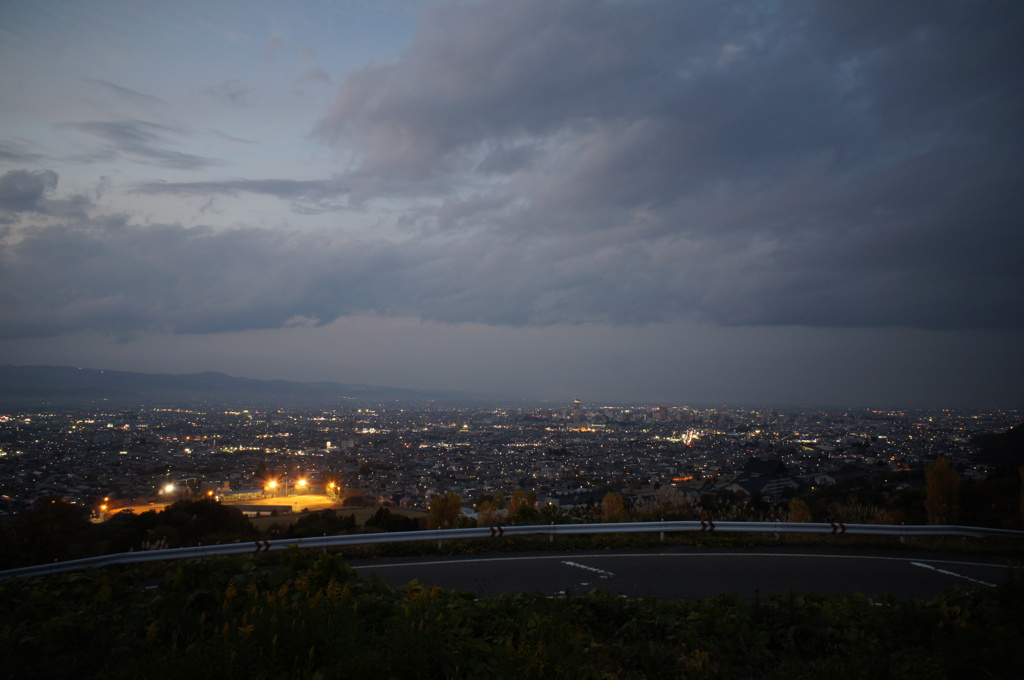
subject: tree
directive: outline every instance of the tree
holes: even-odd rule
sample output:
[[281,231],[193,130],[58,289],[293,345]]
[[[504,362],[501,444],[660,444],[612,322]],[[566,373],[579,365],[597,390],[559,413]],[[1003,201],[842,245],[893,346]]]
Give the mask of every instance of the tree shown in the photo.
[[88,520],[89,511],[85,507],[67,502],[61,497],[46,497],[38,500],[32,510],[18,516],[14,524],[15,547],[25,555],[29,563],[39,563],[70,559],[84,556],[89,534],[92,526]]
[[101,526],[109,525],[112,540],[111,549],[138,549],[144,544],[151,545],[161,541],[170,547],[227,542],[240,539],[255,538],[259,533],[238,508],[223,505],[212,499],[178,501],[158,512],[152,510],[136,515],[132,514],[116,516]]
[[982,526],[1007,529],[1017,529],[1020,525],[1021,479],[1019,472],[1015,470],[1011,476],[1008,471],[996,470],[988,478],[978,481],[972,480],[959,486],[959,522],[975,526]]
[[532,490],[529,491],[515,490],[512,495],[509,504],[509,520],[512,524],[521,525],[529,525],[538,523],[541,519],[541,513],[537,507],[537,502],[536,493]]
[[443,494],[435,494],[432,498],[428,510],[427,529],[446,529],[455,527],[461,513],[462,501],[459,495],[450,492]]
[[570,517],[561,511],[554,504],[549,502],[542,507],[536,510],[537,518],[529,523],[535,524],[566,524],[574,521]]
[[490,501],[484,501],[479,505],[478,510],[477,524],[481,527],[488,527],[500,524],[502,517],[498,507]]
[[267,465],[265,461],[261,459],[256,468],[256,477],[261,488],[265,486],[273,477],[273,472]]
[[364,527],[375,527],[388,532],[411,531],[421,530],[423,527],[420,520],[400,514],[393,513],[387,508],[382,506],[375,513],[364,522]]
[[608,492],[604,497],[602,501],[602,513],[603,521],[608,522],[622,522],[625,518],[625,506],[623,496],[616,492]]
[[484,503],[489,503],[494,509],[502,509],[506,508],[507,504],[505,497],[500,491],[495,491],[491,492],[483,492],[477,495],[472,504],[475,508],[480,509]]
[[288,527],[287,533],[288,537],[306,537],[326,535],[335,535],[354,530],[356,525],[355,517],[353,513],[345,517],[339,517],[333,509],[309,513],[302,516],[295,522]]
[[925,503],[929,524],[941,524],[956,523],[959,513],[959,475],[946,458],[940,456],[935,462],[928,465],[925,470],[926,484],[926,498]]
[[517,489],[512,494],[509,505],[509,514],[514,516],[524,508],[536,508],[537,502],[536,493],[532,490],[526,492]]
[[799,498],[793,498],[789,504],[789,521],[803,523],[812,521],[812,517],[810,509],[807,503],[803,500]]

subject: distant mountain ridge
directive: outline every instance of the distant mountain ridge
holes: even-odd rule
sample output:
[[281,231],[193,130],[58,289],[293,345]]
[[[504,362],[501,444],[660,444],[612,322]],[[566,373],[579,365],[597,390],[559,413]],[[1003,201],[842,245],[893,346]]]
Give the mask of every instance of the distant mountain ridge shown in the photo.
[[379,386],[330,382],[301,382],[239,378],[216,372],[189,374],[154,374],[57,366],[22,366],[0,365],[0,404],[21,406],[32,405],[77,406],[101,402],[119,405],[240,404],[269,405],[315,405],[357,401],[420,401],[434,399],[471,399],[467,395],[450,392],[434,392]]

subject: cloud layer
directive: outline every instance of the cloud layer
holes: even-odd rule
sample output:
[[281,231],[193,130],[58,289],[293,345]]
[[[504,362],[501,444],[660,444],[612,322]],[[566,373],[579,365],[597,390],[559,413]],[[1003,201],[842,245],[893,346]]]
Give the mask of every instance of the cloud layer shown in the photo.
[[118,120],[114,121],[92,121],[67,123],[66,126],[77,130],[102,141],[101,146],[91,154],[94,159],[108,159],[121,155],[135,161],[171,169],[188,170],[196,170],[220,164],[218,160],[179,151],[172,148],[168,137],[185,134],[183,131],[147,121],[135,120]]
[[[526,0],[443,4],[425,12],[412,44],[397,59],[348,72],[333,104],[311,132],[348,163],[337,175],[320,180],[277,178],[170,179],[133,184],[139,196],[216,197],[256,194],[283,200],[299,214],[335,211],[332,227],[306,230],[154,223],[80,204],[77,214],[46,208],[58,180],[56,172],[13,170],[0,177],[0,219],[15,225],[0,249],[0,327],[9,338],[91,330],[201,333],[328,323],[346,315],[408,316],[443,322],[515,326],[591,323],[628,326],[688,320],[723,325],[1020,329],[1024,201],[1018,188],[1024,173],[1024,50],[1020,45],[1024,7],[1000,2],[813,3]],[[216,170],[220,161],[174,149],[180,128],[131,119],[73,123],[73,129],[103,143],[99,151],[175,172]]]

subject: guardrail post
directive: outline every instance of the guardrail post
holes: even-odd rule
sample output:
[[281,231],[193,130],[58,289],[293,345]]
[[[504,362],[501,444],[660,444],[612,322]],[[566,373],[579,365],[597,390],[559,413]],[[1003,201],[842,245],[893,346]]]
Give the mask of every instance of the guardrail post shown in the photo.
[[662,541],[663,543],[665,539],[664,524],[664,519],[662,519],[661,522],[661,528],[659,534],[661,543]]
[[550,523],[551,528],[549,532],[549,543],[553,543],[554,539],[554,522]]
[[[905,544],[906,542],[906,535],[902,533],[900,535],[900,540],[901,544]],[[901,522],[901,526],[902,526],[906,523],[905,522]]]
[[443,540],[441,530],[437,530],[437,545],[439,552],[442,548]]

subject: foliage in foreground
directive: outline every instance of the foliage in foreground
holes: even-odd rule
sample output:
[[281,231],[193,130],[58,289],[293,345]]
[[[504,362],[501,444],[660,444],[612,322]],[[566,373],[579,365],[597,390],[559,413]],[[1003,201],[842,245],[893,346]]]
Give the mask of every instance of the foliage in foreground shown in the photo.
[[1024,660],[1024,580],[1014,571],[1000,588],[957,589],[930,601],[871,601],[863,597],[784,594],[754,604],[729,595],[693,602],[626,599],[598,592],[553,599],[536,593],[485,598],[412,584],[394,590],[380,580],[359,578],[337,555],[312,555],[296,551],[277,569],[262,569],[251,562],[224,560],[173,565],[158,588],[144,588],[133,576],[111,571],[0,581],[0,651],[10,677],[117,678],[451,678],[816,678],[826,674],[867,678],[1017,677]]

